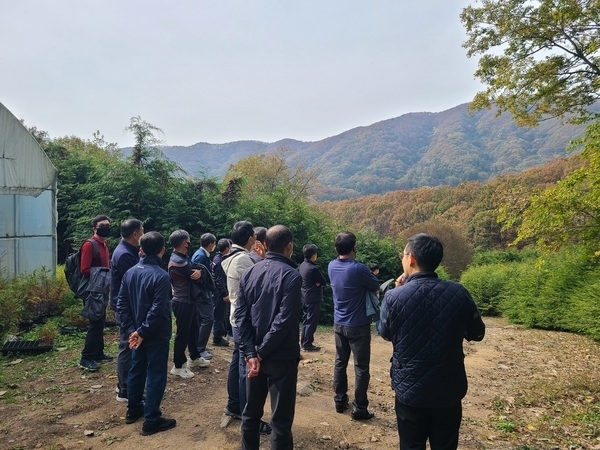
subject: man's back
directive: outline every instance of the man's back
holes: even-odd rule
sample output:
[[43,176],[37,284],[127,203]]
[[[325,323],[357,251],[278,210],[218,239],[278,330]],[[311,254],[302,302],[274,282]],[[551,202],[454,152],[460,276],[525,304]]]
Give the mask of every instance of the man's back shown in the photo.
[[371,323],[366,314],[365,297],[366,291],[376,291],[379,287],[379,281],[366,266],[352,258],[348,258],[342,259],[338,258],[329,262],[328,273],[333,294],[334,306],[334,323],[339,325],[350,326],[361,326]]

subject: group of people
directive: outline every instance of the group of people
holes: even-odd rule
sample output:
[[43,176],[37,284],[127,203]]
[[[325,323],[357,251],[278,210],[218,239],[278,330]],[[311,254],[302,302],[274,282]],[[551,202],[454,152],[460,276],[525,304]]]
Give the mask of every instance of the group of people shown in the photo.
[[[304,259],[300,267],[291,259],[294,247],[292,232],[285,226],[255,227],[248,221],[235,222],[230,237],[218,240],[210,232],[201,236],[201,247],[190,257],[191,238],[185,230],[174,231],[167,240],[173,249],[165,271],[163,260],[167,241],[158,231],[144,232],[143,222],[132,218],[121,223],[121,239],[110,260],[106,240],[110,232],[110,219],[99,215],[92,220],[94,245],[89,240],[82,244],[80,269],[84,277],[95,266],[110,267],[112,278],[110,301],[120,327],[119,347],[117,359],[117,400],[128,402],[125,420],[130,425],[143,417],[142,436],[174,428],[177,421],[162,416],[160,406],[166,385],[173,312],[176,327],[171,374],[185,378],[194,377],[193,367],[208,367],[213,356],[206,346],[212,329],[214,345],[229,346],[228,335],[233,337],[233,348],[227,383],[228,400],[223,413],[241,421],[242,449],[259,449],[260,435],[270,434],[271,449],[291,449],[300,350],[312,352],[321,350],[314,342],[326,280],[316,264],[319,249],[312,243],[302,247]],[[384,294],[377,328],[381,336],[393,344],[391,375],[401,449],[424,449],[428,439],[432,449],[456,448],[462,413],[461,401],[467,390],[462,341],[484,339],[485,326],[470,293],[459,283],[439,279],[435,272],[443,257],[443,244],[435,237],[424,233],[410,237],[402,253],[403,272],[395,287]],[[368,396],[372,317],[366,307],[368,294],[379,292],[379,282],[374,271],[356,259],[356,236],[349,231],[337,234],[334,244],[338,257],[329,263],[327,272],[333,295],[335,347],[336,351],[333,376],[334,406],[337,413],[349,411],[353,420],[371,420],[375,415],[369,408]],[[113,359],[103,352],[103,319],[90,321],[80,365],[84,370],[99,370],[98,362]],[[347,365],[353,355],[355,378],[352,403],[348,395]],[[271,399],[270,424],[262,419],[267,394]],[[209,255],[218,250],[212,262]]]

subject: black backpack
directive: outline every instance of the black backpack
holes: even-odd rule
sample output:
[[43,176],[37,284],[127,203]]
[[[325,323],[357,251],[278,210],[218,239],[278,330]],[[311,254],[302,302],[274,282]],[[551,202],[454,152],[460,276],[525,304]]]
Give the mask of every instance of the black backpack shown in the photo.
[[[71,291],[77,295],[79,294],[78,290],[81,282],[82,276],[80,269],[81,247],[80,250],[74,253],[70,254],[67,258],[65,262],[64,271],[67,282]],[[88,239],[87,241],[91,242],[93,247],[93,258],[97,255],[99,251],[97,242],[93,239]]]

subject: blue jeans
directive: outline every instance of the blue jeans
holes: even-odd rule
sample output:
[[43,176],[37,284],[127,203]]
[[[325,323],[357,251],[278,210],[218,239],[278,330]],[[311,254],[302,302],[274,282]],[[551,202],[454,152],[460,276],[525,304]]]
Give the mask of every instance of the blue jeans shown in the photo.
[[227,383],[228,397],[227,409],[233,413],[241,415],[245,407],[247,398],[246,393],[246,363],[239,349],[239,333],[237,327],[232,327],[232,331],[234,340],[234,348],[230,364]]
[[[155,424],[160,419],[162,414],[160,408],[167,382],[167,369],[169,350],[169,339],[145,339],[137,350],[132,350],[132,363],[127,382],[128,396],[128,410],[138,410],[143,408],[144,412],[145,423],[149,425]],[[146,390],[146,398],[143,402],[144,386]]]
[[369,366],[370,362],[371,338],[371,329],[370,324],[356,327],[350,327],[334,324],[336,351],[334,367],[334,377],[333,381],[334,389],[334,400],[337,405],[342,405],[349,401],[347,393],[348,387],[347,368],[351,352],[354,356],[355,384],[355,389],[353,405],[353,412],[363,413],[367,411],[368,403],[367,392],[369,384],[370,378]]
[[296,387],[298,371],[298,360],[289,361],[265,361],[261,362],[260,372],[256,377],[246,378],[246,385],[248,400],[242,414],[242,450],[259,450],[260,444],[260,438],[259,429],[267,394],[271,397],[271,419],[272,433],[270,437],[271,450],[286,450],[294,448],[293,442],[292,427],[295,413],[296,395]]
[[455,450],[458,446],[459,430],[462,417],[462,406],[461,402],[446,407],[432,408],[417,408],[400,403],[396,397],[395,407],[401,450],[425,450],[428,438],[431,450]]

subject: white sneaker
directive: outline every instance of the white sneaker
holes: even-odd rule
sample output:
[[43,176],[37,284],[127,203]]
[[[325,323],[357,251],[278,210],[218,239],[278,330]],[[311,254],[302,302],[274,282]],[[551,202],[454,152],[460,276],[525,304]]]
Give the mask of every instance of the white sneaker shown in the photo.
[[173,375],[177,375],[184,379],[188,379],[193,377],[196,375],[191,371],[187,368],[188,367],[183,366],[180,368],[176,368],[174,365],[170,372]]
[[188,359],[187,364],[187,368],[190,369],[198,367],[198,368],[202,368],[209,367],[211,363],[209,360],[207,360],[201,356],[194,360]]

